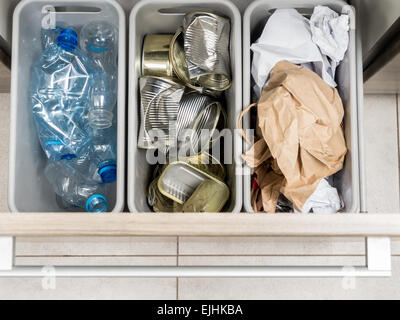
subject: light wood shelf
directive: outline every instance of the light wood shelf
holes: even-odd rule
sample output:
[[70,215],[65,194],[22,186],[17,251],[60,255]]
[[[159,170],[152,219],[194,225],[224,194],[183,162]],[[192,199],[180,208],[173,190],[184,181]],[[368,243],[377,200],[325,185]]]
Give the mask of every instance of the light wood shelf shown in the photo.
[[335,214],[331,215],[303,214],[252,214],[246,213],[234,214],[228,213],[206,214],[195,213],[191,214],[185,213],[103,213],[99,214],[77,213],[5,213],[0,215],[0,236],[356,236],[400,236],[400,214]]

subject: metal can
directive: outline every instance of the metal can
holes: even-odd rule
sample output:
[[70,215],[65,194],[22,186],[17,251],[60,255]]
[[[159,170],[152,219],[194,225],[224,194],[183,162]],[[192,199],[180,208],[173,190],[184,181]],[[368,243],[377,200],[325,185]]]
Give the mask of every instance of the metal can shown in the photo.
[[170,49],[171,41],[174,37],[174,34],[150,34],[145,36],[143,43],[142,54],[141,68],[141,72],[142,76],[152,76],[173,78],[175,76],[172,65],[170,59]]
[[230,192],[228,187],[225,183],[221,183],[217,181],[209,179],[206,179],[198,186],[194,192],[187,201],[183,204],[182,211],[185,212],[220,212],[229,198]]
[[186,60],[184,48],[184,44],[183,33],[182,28],[179,28],[173,36],[170,43],[169,52],[169,58],[174,74],[186,85],[192,89],[201,90],[202,88],[201,86],[197,86],[191,83],[188,66]]
[[163,195],[181,204],[185,203],[190,197],[196,189],[204,180],[209,179],[216,181],[217,183],[224,184],[225,172],[225,168],[219,161],[208,154],[206,153],[201,155],[181,158],[175,160],[171,160],[170,164],[165,165],[158,181],[158,188]]
[[140,112],[141,120],[139,132],[138,147],[146,149],[162,149],[167,148],[171,145],[175,144],[176,140],[176,122],[181,99],[184,92],[184,86],[169,79],[156,77],[140,77],[140,87],[141,105]]
[[231,85],[230,70],[229,45],[230,37],[230,23],[229,19],[211,13],[196,11],[186,14],[183,20],[183,31],[184,49],[190,82],[196,87],[202,87],[218,91],[223,91],[228,89]]
[[209,149],[211,140],[223,113],[221,104],[212,97],[192,92],[183,96],[180,103],[180,106],[177,117],[177,128],[178,148],[181,153],[185,149],[186,153],[198,154]]

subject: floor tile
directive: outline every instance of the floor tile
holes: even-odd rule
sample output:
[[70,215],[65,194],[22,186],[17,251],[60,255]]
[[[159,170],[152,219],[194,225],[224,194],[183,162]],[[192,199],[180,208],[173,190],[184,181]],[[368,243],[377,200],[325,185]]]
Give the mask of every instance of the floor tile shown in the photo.
[[398,146],[397,114],[396,99],[396,95],[366,95],[364,100],[365,114],[365,146],[366,168],[367,192],[367,207],[369,213],[391,213],[400,211],[399,190],[399,178],[398,161],[399,157]]
[[400,257],[393,257],[393,278],[301,278],[297,279],[289,278],[239,278],[235,279],[229,278],[209,278],[205,279],[197,278],[180,278],[178,284],[179,292],[178,299],[291,299],[400,299],[400,287],[398,284],[400,280]]
[[84,299],[149,299],[153,300],[162,299],[176,299],[176,286],[177,282],[175,278],[156,279],[152,278],[60,278],[55,280],[55,290],[52,289],[52,279],[40,278],[19,278],[15,279],[9,278],[0,278],[0,299]]

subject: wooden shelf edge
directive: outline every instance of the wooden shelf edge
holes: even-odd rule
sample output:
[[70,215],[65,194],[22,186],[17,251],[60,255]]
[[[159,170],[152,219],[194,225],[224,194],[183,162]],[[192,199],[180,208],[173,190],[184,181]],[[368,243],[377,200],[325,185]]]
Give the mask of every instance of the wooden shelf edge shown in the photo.
[[5,213],[0,215],[0,236],[400,236],[400,214],[335,214],[331,215],[303,214],[256,214],[242,213],[238,214],[224,213],[213,214],[151,213],[108,213],[98,214],[76,213]]

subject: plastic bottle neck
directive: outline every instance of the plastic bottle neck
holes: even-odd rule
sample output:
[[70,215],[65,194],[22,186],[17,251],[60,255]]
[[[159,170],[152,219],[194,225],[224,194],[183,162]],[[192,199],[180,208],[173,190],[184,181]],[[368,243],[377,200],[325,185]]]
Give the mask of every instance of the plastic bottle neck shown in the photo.
[[112,112],[107,110],[103,108],[93,108],[93,109],[89,111],[89,125],[94,129],[106,129],[112,126],[113,114]]

